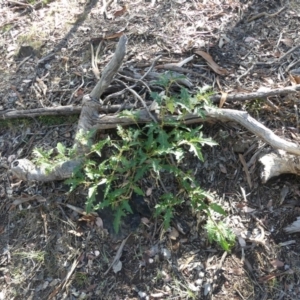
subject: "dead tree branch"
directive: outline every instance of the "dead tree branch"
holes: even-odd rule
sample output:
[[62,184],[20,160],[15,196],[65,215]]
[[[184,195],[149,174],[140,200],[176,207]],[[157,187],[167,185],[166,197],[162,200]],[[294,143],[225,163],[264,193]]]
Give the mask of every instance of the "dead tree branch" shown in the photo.
[[84,154],[88,153],[93,136],[89,134],[96,123],[99,116],[98,110],[101,106],[99,101],[100,97],[104,91],[110,84],[121,65],[126,53],[127,36],[121,36],[114,55],[111,60],[105,68],[99,81],[93,90],[90,95],[85,95],[83,98],[83,105],[82,107],[75,138],[74,147],[76,151],[76,159],[64,162],[56,166],[51,170],[46,170],[43,166],[39,167],[34,165],[32,162],[27,159],[21,159],[13,161],[11,168],[12,172],[18,177],[24,180],[50,181],[57,180],[61,180],[70,177],[75,168],[81,164]]
[[[100,97],[110,84],[120,67],[125,56],[127,39],[126,36],[122,36],[119,41],[114,56],[102,72],[102,76],[90,95],[83,96],[83,104],[82,109],[68,106],[55,109],[44,109],[43,113],[51,114],[55,113],[63,114],[64,112],[69,114],[81,112],[74,144],[75,149],[77,154],[74,160],[71,160],[58,165],[49,173],[41,167],[37,167],[33,163],[26,159],[20,159],[13,162],[12,169],[15,175],[24,180],[50,181],[64,179],[70,177],[74,169],[81,163],[84,156],[89,151],[93,136],[88,135],[93,129],[100,130],[111,128],[115,128],[117,125],[126,126],[137,123],[148,123],[153,121],[148,111],[144,108],[135,111],[136,117],[136,121],[129,118],[116,115],[105,115],[99,116],[99,112],[105,110],[105,107],[101,105]],[[264,183],[270,178],[284,172],[298,174],[299,166],[300,147],[296,144],[285,140],[276,135],[269,129],[251,117],[248,113],[229,109],[221,109],[207,106],[205,119],[201,118],[197,115],[191,114],[185,115],[183,119],[176,115],[165,117],[168,119],[175,119],[186,124],[192,124],[205,122],[214,122],[219,121],[226,122],[233,121],[238,123],[263,140],[275,149],[285,150],[288,154],[285,158],[276,156],[264,156],[260,160],[263,165],[262,179]],[[268,91],[251,93],[235,94],[228,96],[227,101],[246,100],[265,97],[282,94],[295,93],[300,90],[300,84],[296,86],[276,89]],[[24,112],[19,112],[19,116],[34,116],[38,113],[41,113],[41,109]],[[16,118],[15,112],[10,111],[0,113],[0,118]],[[219,95],[215,95],[210,98],[212,102],[217,102],[221,99]],[[153,111],[151,114],[159,122],[163,121]],[[120,106],[114,108],[120,109]]]
[[[80,106],[76,106],[68,105],[68,106],[41,108],[25,110],[8,110],[0,111],[0,119],[10,119],[26,117],[48,116],[55,115],[65,115],[80,114],[82,107]],[[226,99],[227,102],[240,101],[252,100],[253,99],[271,97],[269,96],[284,95],[294,93],[300,91],[300,84],[294,86],[282,88],[274,89],[267,91],[262,92],[258,91],[251,93],[241,93],[228,95]],[[99,112],[109,113],[113,113],[119,110],[123,106],[119,105],[114,105],[110,106],[99,106]],[[213,103],[217,103],[221,100],[221,95],[214,95],[209,98]],[[135,107],[129,106],[124,106],[124,109],[131,109]],[[101,96],[102,92],[99,93]]]
[[[283,95],[294,93],[296,93],[300,91],[300,84],[297,85],[288,87],[272,89],[265,91],[258,91],[251,93],[245,93],[229,94],[226,99],[226,102],[241,101],[251,100],[259,98],[264,98],[272,96]],[[210,97],[210,100],[214,103],[219,103],[220,100],[222,96],[220,95],[214,95]]]

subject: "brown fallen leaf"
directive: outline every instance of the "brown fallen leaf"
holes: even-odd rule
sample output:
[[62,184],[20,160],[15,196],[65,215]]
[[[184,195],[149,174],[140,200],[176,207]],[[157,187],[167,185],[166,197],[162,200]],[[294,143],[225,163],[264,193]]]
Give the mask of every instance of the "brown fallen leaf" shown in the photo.
[[293,46],[294,40],[290,38],[283,38],[285,39],[281,39],[281,42],[286,45],[286,46],[291,47]]
[[127,5],[124,5],[121,10],[116,11],[114,14],[113,14],[115,18],[121,16],[122,15],[127,11],[128,7]]
[[105,40],[108,40],[118,38],[120,37],[125,33],[122,31],[115,33],[104,37]]
[[209,67],[216,73],[220,75],[227,75],[228,73],[229,72],[225,69],[221,67],[215,62],[214,61],[210,54],[207,53],[203,51],[199,50],[198,50],[194,52],[194,53],[200,56],[204,59],[205,59]]
[[220,163],[219,166],[220,171],[225,174],[227,174],[227,170],[225,166],[224,165]]
[[170,233],[169,234],[169,238],[173,240],[176,240],[178,238],[179,234],[177,230],[173,227],[172,228],[172,229]]
[[277,259],[274,260],[270,262],[274,267],[279,268],[284,266],[284,263],[281,261]]
[[93,45],[99,44],[101,41],[106,40],[116,39],[121,37],[124,33],[124,31],[121,31],[107,35],[105,34],[103,34],[103,36],[92,37],[90,41]]
[[219,104],[219,108],[222,108],[224,104],[226,101],[228,93],[224,92],[221,92],[222,96],[221,96]]
[[289,270],[278,273],[272,273],[268,275],[260,277],[258,280],[260,282],[265,282],[271,280],[276,277],[281,276],[285,274],[294,274],[294,271],[291,269],[289,269]]
[[290,80],[293,86],[299,84],[300,82],[300,68],[292,70],[289,73]]

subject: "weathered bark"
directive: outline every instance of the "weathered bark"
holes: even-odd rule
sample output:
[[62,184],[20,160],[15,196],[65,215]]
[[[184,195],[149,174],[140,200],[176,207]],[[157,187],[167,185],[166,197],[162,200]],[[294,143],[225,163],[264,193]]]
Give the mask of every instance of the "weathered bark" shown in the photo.
[[[50,107],[25,110],[8,110],[0,111],[0,119],[11,119],[25,117],[36,117],[40,116],[61,115],[65,115],[80,114],[82,107],[69,105],[69,106]],[[279,88],[261,92],[259,91],[251,93],[241,93],[231,94],[227,95],[226,102],[243,101],[260,98],[264,98],[277,95],[282,95],[299,92],[300,90],[300,84],[294,86],[282,88]],[[120,109],[121,106],[117,105],[110,106],[103,106],[99,107],[99,111],[107,113],[111,113],[115,112]],[[209,97],[210,101],[214,103],[218,103],[222,96],[220,95],[213,95]],[[129,109],[134,108],[129,105],[123,109]],[[158,72],[157,74],[156,79],[158,76]],[[183,83],[186,85],[188,83]]]
[[62,180],[67,179],[71,177],[74,170],[77,167],[81,164],[81,159],[76,160],[72,160],[64,162],[54,167],[54,169],[49,171],[43,167],[39,167],[33,164],[30,160],[26,159],[19,159],[12,162],[11,169],[16,176],[22,180],[27,181],[40,181],[45,182],[57,180]]
[[289,234],[294,233],[300,232],[300,217],[297,217],[297,220],[295,221],[290,225],[284,228],[284,231]]
[[[226,98],[226,102],[241,101],[270,97],[271,96],[285,95],[287,94],[296,93],[300,91],[300,84],[297,85],[281,88],[272,89],[264,91],[258,91],[251,93],[243,93],[229,94]],[[214,95],[210,97],[210,100],[214,103],[218,103],[223,95]]]
[[[102,76],[90,95],[83,96],[83,103],[74,144],[76,151],[76,158],[56,166],[49,174],[45,169],[36,166],[27,159],[21,159],[14,161],[11,168],[13,173],[24,180],[31,180],[48,181],[64,179],[70,177],[73,171],[81,162],[85,154],[89,152],[93,137],[90,133],[93,129],[100,130],[114,128],[118,125],[125,126],[137,123],[147,123],[153,121],[153,114],[158,122],[164,121],[152,112],[152,118],[146,109],[136,110],[137,120],[116,115],[105,115],[99,116],[99,112],[104,109],[99,100],[104,91],[107,89],[117,71],[120,67],[125,56],[127,39],[126,36],[122,36],[117,46],[116,51],[112,59],[102,72]],[[222,121],[224,122],[233,121],[238,123],[276,149],[284,150],[290,154],[283,157],[276,155],[266,155],[260,158],[263,168],[261,175],[263,182],[282,173],[292,173],[297,174],[300,168],[299,163],[300,149],[297,144],[287,141],[277,136],[273,132],[251,117],[248,113],[229,109],[220,109],[207,106],[205,119],[193,114],[187,114],[184,118],[179,120],[179,116],[167,116],[168,119],[175,119],[186,124],[193,124],[197,123]],[[295,92],[300,91],[300,84],[292,87],[248,94],[239,94],[228,96],[227,100],[243,100],[280,94]],[[216,95],[211,97],[212,102],[216,102],[220,100],[220,96]],[[66,108],[59,108],[58,111],[67,110],[70,114],[73,108],[70,107]],[[78,113],[78,108],[73,109]]]
[[[205,119],[193,114],[187,114],[181,122],[188,124],[193,124],[207,122],[212,122],[221,121],[226,122],[231,121],[239,123],[241,125],[276,149],[281,149],[296,155],[300,155],[300,147],[294,143],[285,140],[279,137],[266,127],[254,119],[246,112],[228,109],[221,109],[207,106],[206,109]],[[125,126],[131,125],[137,123],[150,123],[152,120],[147,111],[143,109],[136,112],[136,120],[126,117],[120,117],[116,115],[109,115],[103,116],[97,120],[94,128],[99,130],[104,129],[114,128],[118,125]],[[173,119],[179,116],[169,116],[168,119]],[[159,116],[155,115],[158,121],[162,121]]]
[[67,161],[56,166],[50,171],[42,167],[35,166],[32,162],[27,159],[22,159],[16,160],[12,163],[11,168],[12,172],[18,177],[25,180],[49,181],[66,179],[66,178],[71,177],[73,170],[80,165],[85,154],[89,152],[93,135],[91,135],[91,130],[95,124],[99,116],[98,112],[101,105],[99,101],[101,95],[109,85],[113,79],[113,77],[119,69],[126,54],[126,49],[127,37],[125,36],[121,36],[114,55],[104,70],[101,78],[93,90],[90,95],[85,95],[83,98],[83,104],[78,124],[74,145],[76,152],[76,158],[73,160]]
[[266,182],[273,177],[278,176],[282,174],[291,174],[300,175],[300,156],[290,155],[286,153],[272,153],[266,154],[262,156],[259,160],[263,167],[262,171],[261,172],[261,179],[264,184]]

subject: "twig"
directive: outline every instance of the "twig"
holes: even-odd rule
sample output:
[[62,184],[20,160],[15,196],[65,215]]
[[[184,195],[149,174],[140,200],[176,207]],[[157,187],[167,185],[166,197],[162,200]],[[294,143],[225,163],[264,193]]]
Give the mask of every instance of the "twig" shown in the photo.
[[[216,277],[220,271],[224,262],[226,257],[227,257],[228,252],[226,251],[225,250],[214,272],[214,276],[212,277]],[[212,285],[211,294],[213,291],[213,283]]]
[[[32,118],[42,116],[57,116],[76,115],[80,114],[82,107],[78,106],[67,105],[69,106],[47,107],[34,109],[22,110],[10,110],[0,111],[0,120],[12,119],[21,118]],[[119,110],[123,108],[125,110],[135,109],[138,108],[134,105],[128,104],[124,106],[122,105],[115,105],[103,106],[99,107],[99,112],[106,113],[106,114],[110,113],[114,113]],[[148,101],[146,103],[147,106],[151,105],[152,102]]]
[[267,104],[271,107],[277,112],[278,112],[279,115],[283,117],[284,115],[284,114],[280,109],[280,108],[275,105],[270,99],[266,98],[265,100]]
[[237,78],[236,81],[237,82],[241,85],[240,79],[245,76],[254,68],[255,64],[252,65],[252,66]]
[[146,72],[139,80],[141,80],[141,81],[151,72],[154,67],[155,63],[161,58],[161,55],[160,55],[156,57],[152,63],[150,67]]
[[298,44],[288,51],[282,56],[275,60],[266,62],[257,62],[254,64],[259,65],[269,65],[277,63],[284,59],[284,58],[296,50],[300,47],[300,45]]
[[282,12],[286,7],[285,6],[283,7],[278,11],[272,14],[271,14],[264,12],[260,13],[256,15],[255,15],[247,20],[248,23],[254,20],[265,16],[270,18],[275,16]]
[[80,254],[77,259],[75,259],[68,273],[61,283],[59,285],[49,296],[48,298],[49,300],[54,298],[57,294],[59,291],[63,291],[65,287],[68,282],[68,281],[76,268],[78,264],[82,254]]
[[[130,78],[130,80],[132,80],[136,82],[140,82],[146,86],[149,91],[150,92],[151,92],[150,88],[143,82],[143,80],[152,70],[154,66],[157,61],[161,56],[161,55],[157,57],[156,57],[152,63],[150,67],[147,71],[142,77],[138,79]],[[110,99],[117,96],[120,96],[125,93],[126,90],[131,89],[132,89],[137,86],[137,83],[136,83],[129,87],[125,86],[127,87],[121,91],[114,93],[108,96],[103,100],[102,105],[103,105],[107,104]],[[125,78],[127,77],[124,75],[118,74],[122,77],[126,77]],[[124,85],[125,85],[122,81],[118,81],[120,82]]]
[[[145,85],[149,92],[151,92],[150,88],[148,86],[143,80],[152,70],[154,66],[157,61],[161,56],[159,56],[155,58],[150,67],[147,71],[142,77],[138,79],[130,78],[128,79],[135,81],[136,83],[129,87],[127,87],[121,91],[115,93],[108,96],[103,100],[102,105],[107,104],[110,99],[117,96],[120,96],[125,93],[126,90],[131,89],[132,89],[137,86],[137,83],[140,82]],[[128,78],[127,76],[120,74],[118,75],[124,78]],[[118,81],[120,82],[124,85],[125,85],[122,81]]]
[[84,76],[82,76],[82,82],[75,90],[75,92],[74,90],[70,97],[69,102],[68,100],[67,105],[70,105],[71,101],[72,101],[73,97],[78,90],[84,85]]
[[7,0],[7,2],[13,4],[23,7],[29,7],[33,9],[33,6],[30,4],[24,3],[17,1],[11,0]]
[[239,158],[243,166],[247,181],[250,188],[251,190],[252,186],[252,183],[250,174],[248,169],[247,164],[245,160],[243,155],[241,154],[239,154]]
[[98,46],[96,50],[96,52],[94,55],[94,50],[92,42],[91,45],[91,62],[92,70],[94,74],[98,81],[100,78],[100,72],[97,65],[98,62],[97,62],[100,49],[102,48],[103,41],[102,39]]
[[28,55],[30,56],[24,58],[19,64],[16,68],[16,72],[18,72],[18,71],[23,64],[32,57],[32,55]]
[[131,234],[129,234],[126,239],[123,240],[114,258],[114,259],[111,264],[107,270],[104,274],[105,275],[107,275],[110,270],[114,265],[115,264],[119,261],[122,254],[122,252],[126,242]]
[[117,72],[121,65],[126,53],[127,38],[124,34],[120,39],[113,57],[103,70],[101,78],[90,94],[91,99],[100,100],[102,93],[106,90],[113,79],[114,76]]
[[151,113],[148,107],[145,102],[139,94],[134,91],[134,90],[129,87],[123,82],[119,80],[115,80],[118,82],[122,83],[127,89],[129,91],[137,98],[138,98],[147,112],[150,118],[156,123],[157,123],[157,121],[153,115]]
[[[187,114],[182,121],[186,124],[193,124],[207,122],[214,122],[219,121],[226,122],[233,121],[238,123],[276,149],[281,149],[291,154],[300,156],[300,149],[298,145],[281,138],[268,128],[250,116],[247,112],[229,109],[223,109],[205,106],[206,113],[204,119],[194,114]],[[112,116],[107,115],[98,120],[94,128],[100,130],[112,128],[116,128],[116,124],[123,126],[127,126],[135,123],[131,118]],[[140,110],[136,122],[143,123],[148,123],[152,121],[152,119],[146,110]],[[157,115],[158,121],[163,121],[158,117]],[[168,117],[172,119],[172,115]],[[176,120],[177,116],[173,116]]]
[[[148,85],[143,81],[141,79],[137,79],[130,77],[129,77],[125,75],[119,74],[120,77],[121,75],[121,77],[130,81],[133,81],[137,83],[140,82],[146,87],[150,94],[152,92]],[[138,85],[136,84],[135,84],[130,87],[133,88]],[[108,98],[110,96],[109,94]]]
[[[300,84],[298,84],[298,85],[280,88],[271,89],[266,91],[258,91],[250,93],[240,93],[228,95],[226,99],[227,102],[241,101],[250,100],[258,98],[264,98],[272,96],[283,95],[293,93],[300,91]],[[208,99],[214,103],[219,103],[220,99],[221,99],[221,95],[214,95],[210,97]]]
[[109,19],[108,16],[107,12],[107,8],[109,8],[109,7],[113,1],[114,0],[109,0],[107,3],[106,0],[102,0],[103,8],[102,6],[102,11],[104,18],[105,19]]
[[37,65],[44,63],[46,60],[49,60],[53,58],[54,56],[55,58],[55,54],[53,53],[50,54],[40,59],[37,63]]
[[279,58],[278,57],[278,61],[280,61],[287,56],[292,53],[300,47],[299,43],[298,45],[295,46],[284,54],[284,55]]
[[195,76],[203,78],[212,82],[213,80],[206,76],[190,70],[185,68],[179,67],[175,65],[166,64],[164,65],[159,65],[155,67],[158,69],[163,69],[178,72],[185,74],[191,74]]

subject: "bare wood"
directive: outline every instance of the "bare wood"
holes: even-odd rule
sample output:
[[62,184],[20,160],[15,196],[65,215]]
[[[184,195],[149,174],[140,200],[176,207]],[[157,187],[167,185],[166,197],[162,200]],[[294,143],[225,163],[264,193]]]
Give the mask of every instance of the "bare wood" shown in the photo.
[[[58,165],[50,172],[42,168],[35,166],[33,163],[26,159],[14,161],[11,168],[15,175],[24,180],[36,180],[43,181],[60,180],[70,177],[73,171],[81,162],[83,157],[89,150],[92,143],[92,137],[87,134],[93,129],[103,130],[109,128],[114,128],[118,125],[128,125],[137,123],[147,123],[153,121],[146,109],[136,110],[137,119],[133,120],[129,118],[112,115],[99,116],[99,112],[103,109],[99,100],[102,94],[108,87],[117,71],[120,67],[125,56],[126,50],[127,37],[123,35],[120,39],[113,57],[104,70],[102,76],[90,95],[84,95],[74,146],[77,151],[77,156],[75,160],[71,160]],[[273,132],[251,117],[248,113],[229,109],[222,109],[205,106],[206,116],[205,120],[197,115],[189,114],[184,117],[184,119],[179,120],[177,116],[167,116],[166,119],[175,119],[186,124],[201,123],[205,121],[221,121],[225,122],[232,121],[236,122],[243,126],[251,132],[262,139],[276,149],[281,149],[291,154],[300,156],[300,148],[295,144],[285,140],[277,136]],[[300,85],[272,90],[264,92],[259,92],[247,94],[236,94],[228,96],[227,100],[230,101],[251,99],[281,94],[294,93],[300,90]],[[266,180],[275,174],[282,172],[277,170],[270,172],[265,166],[265,171],[263,175],[263,180]],[[56,115],[64,111],[70,113],[76,109],[72,107],[66,108],[57,108]],[[4,113],[0,113],[2,119],[9,116],[16,116],[11,111]],[[291,167],[282,167],[281,171],[297,171],[297,165],[294,169]],[[215,95],[210,98],[213,102],[218,102],[221,96]],[[298,162],[298,158],[292,157],[289,165]],[[53,114],[53,110],[43,110]],[[162,121],[159,116],[155,116],[158,121]],[[23,116],[28,116],[24,111]],[[276,161],[277,166],[280,163]],[[78,107],[76,111],[78,113]]]
[[27,181],[40,181],[45,182],[57,180],[63,180],[71,177],[74,170],[77,167],[81,164],[81,160],[72,160],[64,162],[58,165],[51,171],[45,169],[45,168],[34,165],[30,160],[26,159],[19,159],[12,162],[11,169],[14,175],[15,175],[22,180]]
[[[82,108],[81,106],[77,106],[67,105],[69,106],[47,107],[34,109],[22,110],[10,110],[0,111],[0,119],[4,120],[8,119],[25,118],[31,118],[43,116],[57,116],[76,115],[80,115]],[[116,111],[137,109],[137,106],[128,104],[124,106],[122,105],[107,105],[99,107],[99,112],[108,114],[109,113],[116,113]],[[152,102],[149,101],[145,103],[150,106]]]
[[22,110],[8,110],[0,111],[0,119],[4,120],[6,119],[25,118],[30,118],[42,116],[63,116],[67,115],[80,114],[81,110],[81,106],[76,107],[71,105],[67,106],[49,107],[47,107],[34,109]]
[[246,112],[228,109],[222,109],[210,107],[206,107],[207,116],[216,120],[225,121],[234,121],[238,123],[254,134],[259,137],[271,146],[276,149],[281,149],[292,154],[300,155],[300,148],[297,144],[287,141],[273,133],[272,131],[259,122],[253,118]]
[[[260,98],[264,98],[272,96],[283,95],[299,92],[300,90],[300,84],[297,85],[288,87],[281,88],[271,89],[267,91],[258,91],[251,93],[245,93],[229,94],[227,98],[226,99],[227,102],[240,101],[250,100]],[[220,100],[222,95],[214,95],[209,98],[213,103],[219,103]]]
[[[292,154],[300,156],[300,148],[295,144],[285,140],[277,136],[269,129],[251,117],[248,113],[234,110],[206,107],[206,115],[205,119],[201,118],[197,115],[189,114],[181,121],[187,124],[193,124],[197,123],[223,121],[223,122],[234,121],[243,126],[251,132],[262,139],[276,149],[282,149]],[[114,128],[118,125],[126,126],[137,123],[148,123],[152,121],[149,115],[145,109],[137,110],[137,117],[136,121],[126,117],[120,117],[116,115],[106,115],[101,117],[97,117],[94,115],[89,116],[90,119],[95,123],[95,125],[91,128],[100,130]],[[270,178],[278,175],[282,173],[296,173],[300,166],[297,162],[299,161],[299,157],[290,155],[287,160],[280,160],[275,155],[273,166],[270,162],[269,164],[268,157],[260,160],[264,166],[264,170],[262,174],[262,179],[264,183]],[[22,164],[23,173],[25,169],[27,175],[19,176],[21,178],[35,178],[40,176],[40,180],[42,180],[40,171],[34,170],[32,165],[30,164],[25,168]],[[21,172],[17,165],[12,167],[13,171]],[[30,172],[34,174],[40,174],[33,177],[29,176]],[[274,169],[274,166],[282,166],[278,169]],[[162,121],[156,114],[157,121]],[[168,119],[174,119],[174,116],[169,116]],[[47,178],[50,178],[49,180],[53,180],[53,176]],[[53,175],[55,179],[58,179],[56,175]],[[66,172],[61,172],[61,174],[66,174]]]
[[[210,107],[206,107],[206,115],[205,120],[197,115],[191,114],[186,115],[183,121],[186,124],[193,124],[197,123],[222,121],[225,122],[233,121],[238,123],[263,140],[276,149],[282,149],[292,154],[300,155],[300,147],[294,143],[285,140],[279,137],[266,127],[254,119],[246,112],[228,109],[222,109]],[[97,123],[94,128],[99,129],[104,129],[115,128],[118,124],[123,126],[135,124],[135,121],[130,118],[108,115],[106,115],[98,119]],[[136,122],[141,123],[148,123],[152,121],[151,119],[145,110],[140,110],[136,112],[137,116]],[[173,116],[169,116],[170,119],[177,118]],[[159,116],[155,116],[160,122]]]
[[[0,119],[10,119],[24,117],[32,117],[52,115],[65,115],[80,114],[82,107],[78,106],[77,107],[70,105],[66,106],[43,108],[24,110],[10,110],[0,111]],[[238,101],[238,100],[242,101],[254,99],[259,98],[264,98],[277,95],[282,95],[291,93],[295,93],[300,91],[300,84],[294,86],[282,88],[274,89],[267,91],[263,92],[243,93],[234,94],[228,95],[226,100],[227,102]],[[112,113],[117,111],[123,106],[119,105],[114,105],[110,106],[100,106],[99,109],[100,112]],[[214,95],[209,98],[213,103],[219,103],[222,95]],[[131,109],[135,107],[129,105],[124,107],[124,109]]]
[[119,69],[125,56],[126,52],[127,37],[124,34],[120,39],[117,45],[116,50],[111,60],[106,66],[103,71],[102,75],[100,79],[90,94],[83,97],[83,104],[80,116],[78,123],[77,131],[75,137],[75,141],[74,145],[79,157],[89,152],[90,146],[92,142],[93,137],[90,132],[95,123],[96,123],[101,105],[99,101],[102,94],[108,87]]
[[127,37],[124,34],[120,39],[117,46],[115,53],[113,57],[103,70],[101,78],[90,94],[90,97],[93,99],[98,100],[106,89],[107,89],[113,78],[119,69],[125,56],[126,52]]
[[261,179],[264,184],[266,182],[273,177],[278,176],[282,174],[291,174],[300,175],[300,158],[299,156],[291,155],[284,153],[267,153],[269,154],[264,154],[259,160],[263,167],[263,168],[261,172]]
[[12,172],[18,177],[24,180],[32,180],[45,181],[62,180],[71,177],[72,173],[76,167],[80,165],[84,156],[89,150],[92,144],[91,141],[93,136],[89,134],[96,122],[99,116],[99,112],[101,105],[99,101],[97,101],[108,86],[121,65],[126,52],[127,36],[122,36],[117,46],[115,54],[104,70],[102,76],[90,95],[85,95],[83,98],[83,105],[81,111],[74,143],[74,148],[76,151],[76,159],[64,162],[55,166],[52,170],[49,171],[42,167],[37,166],[27,159],[16,160],[12,163],[11,168]]

